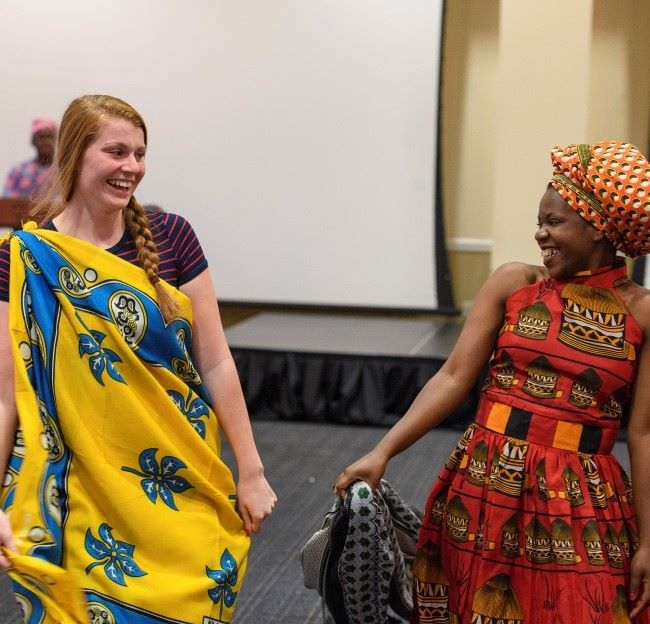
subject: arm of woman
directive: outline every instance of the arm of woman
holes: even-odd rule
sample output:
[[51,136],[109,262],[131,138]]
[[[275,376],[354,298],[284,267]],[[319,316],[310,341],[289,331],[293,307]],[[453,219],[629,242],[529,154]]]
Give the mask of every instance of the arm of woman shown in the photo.
[[249,418],[235,364],[226,341],[221,322],[216,297],[208,270],[205,270],[180,288],[192,301],[194,319],[193,324],[193,356],[202,378],[212,398],[216,415],[235,456],[238,469],[238,504],[247,533],[259,531],[263,520],[270,515],[277,499],[275,494],[265,478],[263,465],[255,444]]
[[[0,475],[4,475],[6,469],[14,438],[17,424],[17,416],[15,404],[13,363],[9,337],[9,307],[7,302],[0,301]],[[9,520],[4,513],[0,510],[0,547],[5,547],[11,550],[16,550]],[[9,562],[0,549],[0,568],[8,568]]]
[[534,281],[538,272],[535,267],[519,263],[509,263],[495,270],[479,291],[455,347],[444,365],[425,385],[401,419],[389,430],[372,451],[344,470],[335,483],[334,490],[337,495],[343,496],[348,486],[356,480],[363,480],[373,487],[377,487],[390,459],[410,446],[442,421],[460,405],[476,382],[493,352],[497,336],[503,321],[505,301],[514,290]]
[[639,356],[638,369],[635,385],[627,433],[627,440],[630,459],[634,502],[639,530],[639,547],[631,562],[630,600],[634,605],[629,617],[633,618],[650,605],[650,491],[646,482],[650,468],[650,292],[646,291],[641,305],[629,306],[644,331],[645,341]]

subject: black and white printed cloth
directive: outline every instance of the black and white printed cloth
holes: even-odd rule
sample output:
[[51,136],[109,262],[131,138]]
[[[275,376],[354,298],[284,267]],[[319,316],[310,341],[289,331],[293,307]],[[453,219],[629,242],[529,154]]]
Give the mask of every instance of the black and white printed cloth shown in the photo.
[[344,501],[337,499],[325,518],[321,527],[303,547],[301,554],[304,581],[307,588],[317,590],[322,598],[325,624],[394,624],[408,622],[412,608],[412,568],[420,525],[420,513],[405,503],[386,480],[382,480],[380,488],[375,492],[362,480],[350,486]]

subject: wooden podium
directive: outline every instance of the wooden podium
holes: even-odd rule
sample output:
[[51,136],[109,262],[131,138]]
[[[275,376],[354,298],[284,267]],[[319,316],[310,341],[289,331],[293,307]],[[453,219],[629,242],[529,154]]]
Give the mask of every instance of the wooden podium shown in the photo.
[[0,198],[0,226],[5,227],[10,227],[16,229],[20,228],[22,223],[28,220],[28,212],[32,204],[30,200],[15,198]]

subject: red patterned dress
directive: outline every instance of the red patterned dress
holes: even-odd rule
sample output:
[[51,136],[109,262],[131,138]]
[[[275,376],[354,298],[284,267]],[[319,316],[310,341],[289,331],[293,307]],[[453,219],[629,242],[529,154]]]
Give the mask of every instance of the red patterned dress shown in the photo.
[[[447,461],[428,498],[415,565],[415,623],[535,624],[629,623],[627,599],[630,560],[639,542],[629,479],[611,452],[625,407],[629,402],[637,365],[636,354],[644,339],[638,324],[614,292],[613,285],[627,277],[626,266],[620,265],[580,274],[564,281],[550,278],[515,291],[507,301],[504,320],[476,416]],[[636,622],[650,622],[646,612]]]

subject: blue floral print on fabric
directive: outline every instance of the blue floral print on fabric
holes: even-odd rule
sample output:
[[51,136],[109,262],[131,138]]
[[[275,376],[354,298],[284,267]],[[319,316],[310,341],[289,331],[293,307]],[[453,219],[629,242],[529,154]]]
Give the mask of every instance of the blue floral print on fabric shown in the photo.
[[79,354],[81,358],[88,353],[90,370],[97,381],[102,385],[105,385],[102,377],[104,372],[108,373],[110,377],[119,382],[125,383],[122,377],[115,367],[113,363],[122,361],[116,353],[110,349],[102,348],[101,345],[106,335],[101,332],[94,330],[90,330],[90,334],[79,334]]
[[171,509],[178,511],[173,494],[182,492],[193,487],[186,479],[176,474],[178,470],[187,467],[185,463],[178,458],[171,456],[163,456],[159,466],[156,456],[159,448],[149,448],[141,452],[139,456],[139,464],[142,471],[126,466],[122,466],[123,471],[132,473],[142,477],[141,484],[143,490],[151,502],[155,504],[158,497]]
[[209,409],[204,400],[197,396],[193,399],[191,398],[193,393],[191,390],[186,398],[180,392],[173,390],[166,391],[180,411],[187,419],[200,436],[201,438],[205,439],[206,431],[206,423],[199,419],[205,417],[209,417]]
[[145,576],[147,573],[142,570],[133,559],[135,546],[113,538],[112,529],[107,523],[102,523],[98,529],[99,539],[95,538],[90,528],[87,529],[85,537],[85,549],[97,561],[88,565],[85,570],[87,575],[95,566],[103,566],[106,576],[115,583],[123,586],[127,586],[124,576],[137,577]]
[[223,607],[232,607],[237,597],[237,592],[232,589],[237,585],[238,573],[238,568],[236,560],[234,559],[228,549],[224,549],[220,561],[221,569],[214,570],[206,566],[206,575],[215,582],[216,586],[208,591],[209,596],[215,604],[220,604],[220,618],[223,611]]

